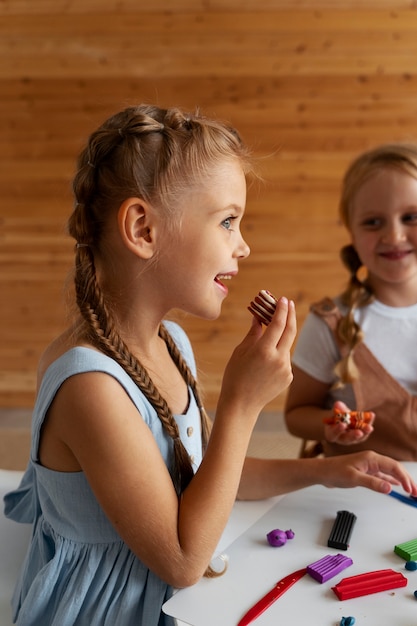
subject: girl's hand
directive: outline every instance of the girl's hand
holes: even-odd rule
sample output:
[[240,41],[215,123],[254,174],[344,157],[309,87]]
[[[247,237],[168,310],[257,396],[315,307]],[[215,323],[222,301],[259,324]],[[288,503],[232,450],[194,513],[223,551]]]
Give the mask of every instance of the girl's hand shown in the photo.
[[390,493],[392,485],[401,485],[406,492],[413,496],[417,496],[417,486],[403,466],[398,461],[370,450],[361,452],[314,460],[325,462],[322,464],[323,480],[317,481],[326,486],[345,488],[360,486],[379,492]]
[[[347,424],[341,421],[334,424],[325,424],[324,431],[325,438],[328,442],[343,445],[351,445],[364,442],[374,430],[373,425],[372,425],[376,415],[374,413],[369,423],[363,424],[360,429],[357,428],[353,429]],[[351,410],[346,404],[340,401],[336,401],[333,406],[333,410],[339,410],[343,412],[349,413]]]
[[279,299],[271,322],[264,331],[260,322],[253,318],[251,327],[247,335],[234,351],[226,367],[223,382],[221,396],[224,401],[233,402],[241,405],[247,411],[259,412],[264,406],[288,387],[292,380],[292,374],[290,350],[296,335],[296,317],[294,303],[283,297]]

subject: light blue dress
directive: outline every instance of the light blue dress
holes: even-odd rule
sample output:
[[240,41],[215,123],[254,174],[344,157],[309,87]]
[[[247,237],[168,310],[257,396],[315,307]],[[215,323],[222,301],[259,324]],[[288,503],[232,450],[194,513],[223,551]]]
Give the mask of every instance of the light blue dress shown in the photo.
[[[171,595],[172,589],[155,575],[138,559],[121,539],[102,511],[82,471],[72,473],[53,471],[42,466],[37,462],[40,432],[47,410],[59,388],[66,379],[75,374],[92,371],[105,372],[119,381],[152,431],[168,468],[172,462],[172,441],[164,432],[156,412],[133,381],[115,361],[96,351],[87,348],[75,347],[53,362],[45,373],[34,409],[32,421],[32,443],[29,465],[19,488],[5,496],[5,514],[16,521],[33,524],[32,538],[13,598],[13,621],[20,626],[172,626],[173,620],[162,613],[161,606]],[[202,459],[200,416],[193,395],[189,391],[190,401],[186,414],[175,417],[179,426],[181,437],[197,469]],[[182,328],[171,322],[164,322],[194,374],[195,364],[190,344]]]

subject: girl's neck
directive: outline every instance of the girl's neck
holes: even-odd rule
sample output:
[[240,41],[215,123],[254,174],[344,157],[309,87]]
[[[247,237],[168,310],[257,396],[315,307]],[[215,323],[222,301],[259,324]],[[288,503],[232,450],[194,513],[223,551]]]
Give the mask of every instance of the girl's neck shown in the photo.
[[407,284],[403,285],[395,284],[385,284],[381,285],[379,284],[374,286],[373,292],[376,299],[387,306],[396,307],[405,307],[417,304],[417,285],[412,284],[412,285]]

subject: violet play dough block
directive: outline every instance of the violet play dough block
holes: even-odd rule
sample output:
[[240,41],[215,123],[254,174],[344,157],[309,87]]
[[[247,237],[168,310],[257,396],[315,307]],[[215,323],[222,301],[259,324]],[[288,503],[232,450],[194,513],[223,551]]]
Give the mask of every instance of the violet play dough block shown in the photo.
[[323,583],[332,578],[346,568],[353,564],[352,559],[341,554],[334,555],[328,555],[307,566],[307,573],[316,580],[321,583]]

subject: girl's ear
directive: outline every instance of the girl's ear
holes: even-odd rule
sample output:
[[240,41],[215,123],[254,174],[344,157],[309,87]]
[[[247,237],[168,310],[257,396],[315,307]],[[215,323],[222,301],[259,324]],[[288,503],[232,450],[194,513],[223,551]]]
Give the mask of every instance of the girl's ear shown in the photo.
[[119,232],[126,247],[138,256],[144,259],[151,259],[155,252],[155,238],[154,227],[152,221],[152,212],[147,203],[138,198],[128,198],[123,202],[119,208],[117,217],[118,221]]

